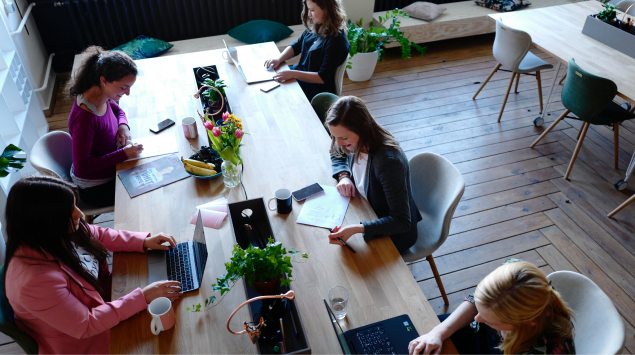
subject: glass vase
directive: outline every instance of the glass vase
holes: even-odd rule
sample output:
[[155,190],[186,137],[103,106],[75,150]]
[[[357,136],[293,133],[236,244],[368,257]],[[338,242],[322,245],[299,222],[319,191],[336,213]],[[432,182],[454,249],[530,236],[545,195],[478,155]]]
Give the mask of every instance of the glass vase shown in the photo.
[[240,182],[240,173],[237,168],[238,167],[228,160],[224,160],[221,166],[221,168],[224,180],[224,185],[230,188],[237,187]]

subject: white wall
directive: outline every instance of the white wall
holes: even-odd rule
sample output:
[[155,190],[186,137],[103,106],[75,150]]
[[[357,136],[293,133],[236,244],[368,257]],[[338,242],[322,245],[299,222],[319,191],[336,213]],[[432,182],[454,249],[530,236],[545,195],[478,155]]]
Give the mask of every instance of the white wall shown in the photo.
[[354,22],[358,21],[362,17],[364,22],[364,27],[368,28],[368,24],[373,18],[373,12],[375,1],[373,0],[341,0],[343,4],[347,14],[348,19]]

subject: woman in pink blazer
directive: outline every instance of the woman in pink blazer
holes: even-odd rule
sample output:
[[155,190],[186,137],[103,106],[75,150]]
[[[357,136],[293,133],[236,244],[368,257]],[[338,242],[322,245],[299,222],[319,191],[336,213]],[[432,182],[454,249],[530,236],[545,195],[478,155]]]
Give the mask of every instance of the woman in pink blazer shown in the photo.
[[[107,250],[145,252],[148,248],[168,250],[167,242],[172,246],[176,245],[174,238],[163,234],[152,236],[147,233],[120,231],[89,225],[82,220],[83,214],[76,206],[78,192],[75,186],[59,179],[43,176],[32,176],[21,179],[11,189],[7,200],[6,213],[8,239],[7,244],[5,287],[7,297],[14,311],[17,326],[29,334],[37,341],[40,353],[109,353],[110,329],[122,321],[145,309],[150,302],[159,297],[167,297],[174,300],[181,296],[179,282],[173,281],[156,282],[142,289],[138,288],[120,299],[108,303],[110,294]],[[38,217],[36,222],[32,221],[33,216]]]

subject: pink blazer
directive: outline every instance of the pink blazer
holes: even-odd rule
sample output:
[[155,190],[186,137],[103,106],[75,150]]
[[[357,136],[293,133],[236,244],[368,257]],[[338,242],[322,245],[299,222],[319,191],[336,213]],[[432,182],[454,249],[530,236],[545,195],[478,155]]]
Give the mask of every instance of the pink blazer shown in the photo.
[[[146,300],[140,288],[117,300],[106,303],[93,286],[65,265],[46,252],[25,247],[20,247],[9,263],[5,280],[7,297],[16,315],[16,325],[31,335],[37,341],[40,353],[68,353],[81,354],[96,353],[105,354],[109,353],[110,329],[122,321],[147,308]],[[114,230],[91,225],[90,229],[94,237],[99,239],[109,251],[131,251],[144,252],[143,241],[149,234]],[[107,273],[107,265],[100,265],[105,268]]]

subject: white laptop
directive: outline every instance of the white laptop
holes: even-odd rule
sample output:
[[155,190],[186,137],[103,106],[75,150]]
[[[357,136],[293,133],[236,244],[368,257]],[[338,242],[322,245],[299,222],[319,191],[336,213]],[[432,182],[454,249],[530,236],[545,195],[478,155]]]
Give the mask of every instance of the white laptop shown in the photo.
[[266,59],[245,55],[241,56],[241,60],[239,63],[238,54],[238,49],[233,47],[231,52],[224,39],[223,41],[226,49],[232,61],[236,66],[241,74],[248,84],[273,80],[273,76],[277,73],[274,70],[270,71],[265,68],[264,63]]

